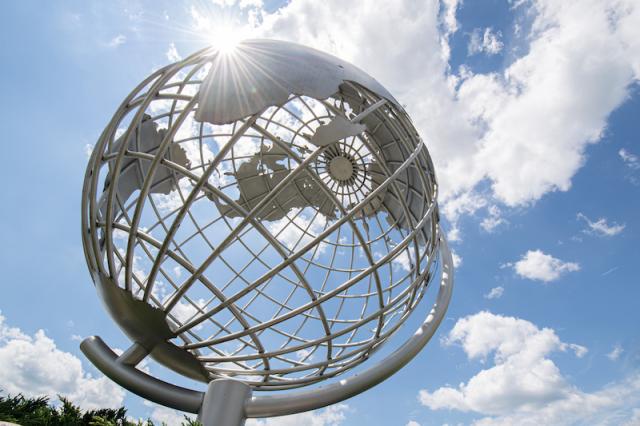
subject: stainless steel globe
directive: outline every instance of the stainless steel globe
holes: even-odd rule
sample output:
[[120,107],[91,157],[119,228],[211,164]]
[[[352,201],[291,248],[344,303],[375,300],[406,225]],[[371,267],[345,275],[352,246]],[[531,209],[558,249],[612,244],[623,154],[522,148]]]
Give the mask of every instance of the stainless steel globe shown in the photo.
[[[206,383],[227,378],[257,391],[285,390],[310,385],[339,375],[369,359],[411,314],[440,271],[440,292],[424,337],[414,339],[412,353],[403,354],[396,370],[416,354],[434,332],[447,306],[451,292],[452,266],[438,217],[436,179],[428,151],[403,108],[379,83],[359,69],[332,56],[295,44],[269,40],[246,40],[229,53],[209,48],[151,74],[123,101],[96,144],[87,169],[82,196],[82,235],[87,263],[99,293],[112,317],[135,343],[118,358],[97,338],[90,338],[81,345],[87,356],[110,377],[144,396],[181,409],[201,410],[202,403],[182,404],[173,399],[156,396],[152,385],[134,367],[147,355],[179,373]],[[276,410],[257,412],[245,409],[242,416],[287,414],[302,408]]]

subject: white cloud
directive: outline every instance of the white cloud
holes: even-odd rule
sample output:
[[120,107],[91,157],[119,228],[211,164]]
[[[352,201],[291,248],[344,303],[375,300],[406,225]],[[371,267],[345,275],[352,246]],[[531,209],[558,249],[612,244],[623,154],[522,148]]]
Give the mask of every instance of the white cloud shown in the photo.
[[585,215],[581,213],[577,213],[577,218],[585,221],[589,228],[582,232],[593,234],[600,236],[613,236],[618,234],[622,232],[625,228],[626,224],[618,224],[614,222],[610,226],[605,218],[599,218],[596,222],[592,221]]
[[171,42],[167,51],[166,54],[167,59],[171,62],[175,62],[179,61],[183,58],[182,57],[177,50],[176,45],[172,42]]
[[472,214],[487,205],[487,200],[481,195],[471,192],[466,192],[454,198],[452,198],[443,206],[442,210],[448,219],[455,222],[460,216]]
[[581,269],[578,263],[570,262],[564,262],[550,255],[546,254],[540,250],[529,250],[522,258],[513,264],[510,263],[505,265],[513,267],[516,273],[520,276],[524,278],[546,282],[554,281],[560,278],[564,273],[577,271]]
[[512,425],[535,426],[546,424],[559,426],[580,425],[603,425],[616,426],[620,424],[637,426],[638,414],[635,408],[640,401],[640,376],[636,375],[625,380],[606,386],[592,393],[586,393],[574,388],[567,396],[551,402],[534,410],[520,409],[508,414],[492,417],[486,417],[474,422],[474,426],[508,426]]
[[612,361],[615,361],[619,359],[620,356],[624,351],[621,345],[617,344],[616,344],[612,350],[613,351],[609,352],[606,356]]
[[[536,200],[549,191],[568,190],[571,185],[571,178],[584,162],[583,155],[586,146],[600,139],[609,113],[626,99],[628,85],[638,78],[638,70],[633,58],[638,47],[637,36],[627,29],[640,13],[637,3],[620,1],[614,4],[604,1],[589,0],[559,3],[551,0],[538,0],[531,3],[535,16],[528,53],[515,61],[500,75],[476,75],[463,82],[460,88],[461,101],[471,105],[479,120],[485,122],[488,126],[476,158],[479,163],[486,162],[486,175],[490,178],[495,195],[509,205],[522,205]],[[548,93],[554,93],[553,100],[549,101]]]
[[307,362],[311,361],[313,358],[313,356],[308,357],[311,353],[311,349],[303,349],[295,352],[296,357],[298,361],[303,361],[303,360]]
[[419,426],[421,425],[417,422],[413,420],[411,420],[405,425],[408,426]]
[[263,0],[240,0],[239,5],[240,9],[253,8],[262,8],[263,4]]
[[94,148],[94,145],[92,144],[85,144],[84,151],[87,158],[88,159],[90,158]]
[[620,157],[623,161],[628,170],[625,178],[630,182],[635,185],[640,185],[640,176],[637,174],[640,169],[640,157],[624,149],[620,149],[618,153]]
[[462,241],[461,235],[461,231],[458,224],[454,223],[452,228],[449,232],[447,237],[450,242],[458,242]]
[[173,272],[176,278],[180,278],[182,274],[182,267],[176,266],[173,268]]
[[622,425],[625,426],[636,426],[640,425],[640,409],[637,408],[632,410],[632,414],[630,418]]
[[464,216],[476,214],[479,210],[486,209],[487,214],[480,223],[481,228],[488,233],[494,232],[499,226],[507,224],[507,220],[503,218],[501,209],[495,204],[490,205],[486,197],[473,191],[469,191],[448,199],[442,206],[442,211],[444,215],[451,223],[452,228],[448,236],[451,241],[462,241],[459,219]]
[[493,205],[488,208],[488,216],[483,219],[480,225],[485,231],[490,233],[494,231],[497,227],[503,224],[506,224],[507,222],[501,215],[501,211],[499,207],[495,205]]
[[[326,217],[321,214],[315,214],[315,210],[306,208],[301,211],[298,209],[293,209],[287,215],[281,219],[267,223],[267,229],[281,242],[290,250],[295,251],[311,241],[326,228],[327,224]],[[318,244],[316,256],[325,252],[330,245],[322,242]],[[313,253],[312,249],[309,253]]]
[[451,250],[452,260],[453,258],[453,264],[454,268],[457,268],[462,265],[463,260],[461,256],[460,256],[453,250]]
[[488,55],[494,55],[500,52],[504,46],[501,40],[502,35],[500,31],[494,33],[491,28],[487,28],[483,31],[477,27],[472,33],[469,41],[468,50],[469,55],[472,55],[484,52]]
[[496,299],[501,298],[504,292],[504,288],[500,286],[492,288],[489,292],[483,296],[488,299]]
[[[396,257],[392,259],[393,266],[400,268],[408,273],[411,269],[411,258],[407,250],[402,250]],[[376,261],[383,257],[382,253],[378,253],[379,256],[376,256]]]
[[212,3],[221,7],[230,7],[235,5],[237,1],[238,0],[211,0]]
[[206,17],[199,9],[192,5],[189,10],[192,21],[192,25],[194,30],[199,32],[207,29],[211,24],[211,23]]
[[300,425],[319,426],[337,426],[342,425],[346,418],[346,413],[350,410],[347,404],[337,404],[328,407],[322,410],[307,412],[289,416],[277,417],[266,419],[247,419],[246,426],[296,426]]
[[478,412],[488,414],[504,414],[520,407],[539,407],[562,396],[570,387],[563,378],[558,368],[548,357],[551,352],[566,349],[566,344],[562,343],[552,329],[540,329],[530,322],[512,317],[505,317],[484,311],[458,320],[447,337],[446,345],[460,344],[467,355],[469,359],[484,359],[493,353],[493,366],[480,372],[457,388],[443,387],[431,393],[423,389],[420,393],[420,402],[431,409],[440,409],[444,408]]
[[32,336],[23,333],[20,329],[7,326],[4,317],[0,314],[0,383],[4,392],[10,394],[22,393],[26,396],[47,396],[55,400],[58,394],[67,397],[84,409],[92,409],[122,406],[125,392],[117,385],[104,376],[96,378],[84,370],[80,359],[72,354],[58,349],[54,341],[46,335],[43,330],[39,330]]
[[[466,166],[461,165],[459,173],[466,171],[471,176],[479,168],[476,179],[489,178],[495,196],[509,205],[527,205],[550,191],[567,190],[571,187],[571,178],[582,165],[585,146],[600,139],[609,113],[625,100],[629,84],[638,79],[638,27],[632,28],[640,13],[638,3],[621,1],[613,3],[593,0],[566,2],[539,0],[529,2],[534,13],[533,30],[528,36],[531,41],[526,55],[516,59],[503,73],[472,75],[461,82],[458,92],[460,102],[477,121],[481,142],[475,146]],[[548,93],[554,93],[553,100],[549,100]]]
[[158,210],[162,213],[167,213],[176,211],[184,205],[183,201],[193,189],[192,183],[187,179],[179,179],[178,183],[179,187],[179,192],[178,189],[173,190],[167,194],[159,193],[152,194],[152,197]]
[[444,24],[445,30],[445,34],[448,35],[456,32],[458,28],[458,23],[456,17],[456,13],[458,6],[463,2],[460,0],[443,0],[443,6],[441,13],[441,19]]
[[462,236],[458,221],[462,216],[475,214],[479,210],[487,206],[488,202],[485,197],[472,191],[469,191],[448,199],[441,207],[445,217],[451,222],[452,229],[449,233],[449,240],[456,242],[462,241]]
[[[150,404],[154,407],[151,413],[150,417],[154,422],[159,424],[174,425],[182,425],[185,421],[185,413],[179,412],[173,409],[153,404]],[[191,415],[187,416],[195,421],[195,416]]]
[[628,167],[632,169],[632,170],[636,170],[640,169],[640,158],[636,155],[631,153],[625,149],[620,149],[618,153],[621,158],[626,165]]
[[118,35],[114,37],[108,42],[107,41],[107,46],[111,48],[116,48],[125,43],[127,39],[125,35],[121,34],[118,34]]
[[458,320],[444,342],[449,345],[459,344],[470,360],[478,359],[482,360],[493,354],[492,365],[480,371],[466,382],[456,387],[444,386],[432,392],[425,390],[420,391],[419,399],[422,404],[432,409],[452,409],[467,412],[474,412],[486,416],[473,424],[479,425],[602,424],[601,420],[619,414],[620,410],[627,410],[627,416],[631,414],[630,408],[640,401],[640,375],[633,375],[621,382],[612,384],[592,393],[584,392],[569,383],[550,357],[551,353],[572,350],[579,358],[588,351],[582,346],[562,342],[553,329],[541,328],[523,319],[498,315],[484,311]]
[[[180,301],[176,303],[171,311],[171,313],[181,324],[185,324],[189,321],[193,319],[199,311],[199,309],[203,309],[206,305],[206,300],[201,298],[192,301],[195,305],[191,303],[186,301],[184,302]],[[199,324],[193,329],[198,330],[202,329],[202,324]],[[167,299],[169,296],[167,294]]]

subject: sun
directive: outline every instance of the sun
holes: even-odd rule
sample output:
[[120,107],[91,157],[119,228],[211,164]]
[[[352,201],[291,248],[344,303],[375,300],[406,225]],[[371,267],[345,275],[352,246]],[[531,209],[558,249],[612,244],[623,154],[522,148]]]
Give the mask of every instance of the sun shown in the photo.
[[215,25],[208,34],[208,38],[212,46],[217,49],[222,53],[227,54],[232,53],[240,42],[244,39],[244,32],[241,27],[237,27],[227,23]]
[[228,54],[234,52],[239,43],[244,40],[255,37],[255,28],[247,22],[240,10],[235,9],[213,10],[203,5],[200,7],[192,7],[191,14],[193,18],[193,25],[187,30],[196,37],[198,41],[203,41],[211,46],[219,52],[224,54]]

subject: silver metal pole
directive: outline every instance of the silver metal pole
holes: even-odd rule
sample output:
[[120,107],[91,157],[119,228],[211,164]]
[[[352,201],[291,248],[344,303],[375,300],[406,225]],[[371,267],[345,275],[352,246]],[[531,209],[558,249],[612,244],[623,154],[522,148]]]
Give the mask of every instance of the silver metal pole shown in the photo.
[[205,426],[241,426],[245,424],[246,417],[245,412],[245,403],[251,396],[251,388],[247,384],[231,379],[218,379],[209,383],[208,387],[203,399],[202,406],[198,414],[198,420]]

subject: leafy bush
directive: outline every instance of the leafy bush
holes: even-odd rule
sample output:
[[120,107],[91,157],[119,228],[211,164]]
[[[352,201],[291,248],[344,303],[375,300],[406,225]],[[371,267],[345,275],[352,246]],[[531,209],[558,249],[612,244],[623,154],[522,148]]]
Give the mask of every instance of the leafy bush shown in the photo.
[[[66,398],[59,396],[61,404],[57,406],[50,404],[48,397],[27,398],[21,394],[5,397],[0,394],[0,420],[15,423],[24,426],[155,426],[151,420],[133,422],[126,417],[126,408],[89,410],[84,412]],[[181,426],[197,426],[201,424],[186,417]]]

